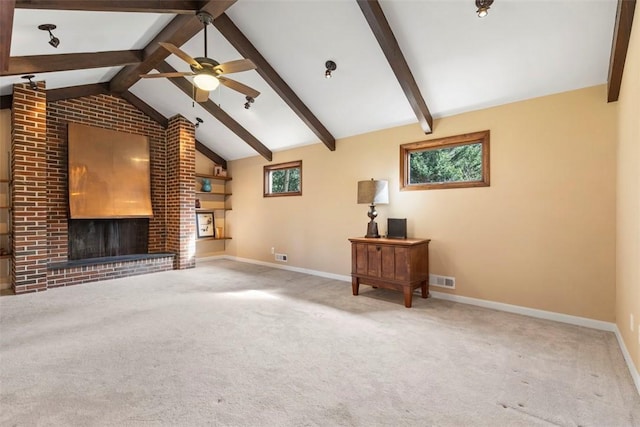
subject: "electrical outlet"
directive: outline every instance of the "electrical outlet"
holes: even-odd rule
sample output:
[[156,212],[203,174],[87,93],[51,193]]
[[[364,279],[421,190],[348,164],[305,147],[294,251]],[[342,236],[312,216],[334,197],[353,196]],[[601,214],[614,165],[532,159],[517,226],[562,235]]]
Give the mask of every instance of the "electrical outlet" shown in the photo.
[[275,259],[276,261],[287,262],[288,257],[286,256],[288,255],[284,254],[275,253]]

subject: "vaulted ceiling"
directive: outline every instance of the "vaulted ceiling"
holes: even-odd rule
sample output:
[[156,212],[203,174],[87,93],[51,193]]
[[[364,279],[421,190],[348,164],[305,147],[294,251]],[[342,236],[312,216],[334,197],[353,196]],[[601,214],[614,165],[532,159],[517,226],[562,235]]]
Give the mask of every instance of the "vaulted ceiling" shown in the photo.
[[[339,150],[336,139],[405,124],[418,123],[426,134],[432,132],[434,118],[609,82],[609,101],[616,101],[636,0],[495,0],[486,18],[478,18],[473,0],[298,0],[226,0],[204,1],[174,0],[0,0],[0,94],[6,107],[14,84],[26,82],[20,77],[29,73],[46,82],[49,101],[105,92],[124,97],[161,123],[178,113],[195,123],[197,117],[204,121],[195,131],[199,149],[221,162],[260,154],[271,161],[273,151],[322,142],[329,150]],[[188,64],[160,46],[158,42],[170,42],[193,57],[204,56],[204,30],[195,13],[203,9],[216,17],[207,34],[208,56],[222,62],[248,57],[258,68],[228,76],[261,92],[248,110],[244,95],[221,85],[204,103],[194,103],[191,77],[143,79],[139,75],[151,72],[190,71]],[[53,34],[61,40],[57,48],[50,46],[48,33],[38,29],[39,24],[56,24]],[[338,64],[330,79],[325,79],[325,63],[328,59]]]

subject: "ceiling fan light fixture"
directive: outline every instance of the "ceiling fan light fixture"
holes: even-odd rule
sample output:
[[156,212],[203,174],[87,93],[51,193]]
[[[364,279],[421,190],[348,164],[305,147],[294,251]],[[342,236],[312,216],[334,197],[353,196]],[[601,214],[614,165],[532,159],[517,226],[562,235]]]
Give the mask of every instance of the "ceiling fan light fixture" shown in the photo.
[[209,91],[215,90],[219,86],[220,82],[217,77],[207,72],[203,72],[196,74],[194,78],[194,82],[197,87],[202,90]]
[[475,3],[477,8],[477,13],[478,17],[483,18],[488,15],[488,11],[494,0],[476,0]]

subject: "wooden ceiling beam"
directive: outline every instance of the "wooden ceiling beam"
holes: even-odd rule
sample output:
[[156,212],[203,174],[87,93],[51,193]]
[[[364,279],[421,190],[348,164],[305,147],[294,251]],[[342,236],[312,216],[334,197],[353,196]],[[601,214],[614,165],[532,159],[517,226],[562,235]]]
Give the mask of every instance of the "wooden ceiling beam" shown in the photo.
[[273,68],[231,20],[226,14],[222,14],[212,23],[216,28],[233,46],[243,57],[252,60],[257,66],[257,72],[314,133],[331,151],[335,151],[335,139],[331,134]]
[[[203,108],[234,133],[244,141],[252,148],[266,159],[272,161],[272,152],[248,131],[237,122],[210,99],[208,100],[200,104]],[[193,89],[192,83],[187,78],[169,78],[168,80],[184,92],[187,96],[191,97]],[[172,66],[165,62],[163,62],[155,67],[160,73],[172,73],[177,71]]]
[[[126,66],[110,81],[110,90],[115,93],[121,93],[127,90],[132,86],[140,79],[140,75],[148,73],[167,58],[170,53],[159,45],[159,42],[165,42],[180,47],[203,29],[203,25],[200,21],[197,16],[181,15],[177,15],[144,49],[144,60],[139,64]],[[215,18],[219,16],[238,0],[211,0],[204,5],[201,9],[209,13]]]
[[53,89],[47,89],[46,92],[47,102],[53,102],[68,99],[73,99],[87,96],[103,94],[109,94],[108,83],[98,83],[94,84],[90,84]]
[[9,68],[9,64],[12,34],[15,0],[0,0],[0,71],[4,71]]
[[607,96],[608,102],[614,102],[618,100],[621,86],[625,62],[631,34],[632,24],[633,23],[636,0],[618,0],[617,10],[610,58],[608,78],[608,94]]
[[44,55],[13,57],[9,58],[9,65],[8,70],[0,72],[1,76],[44,73],[49,72],[119,66],[135,64],[142,62],[143,52],[140,50],[132,50],[130,51],[112,51],[88,53],[75,53],[51,55]]
[[[16,8],[27,9],[79,10],[84,11],[138,12],[159,13],[189,14],[193,14],[200,9],[204,2],[193,0],[121,0],[117,1],[109,0],[11,0],[16,2]],[[0,0],[1,3],[6,0]]]
[[227,161],[202,143],[196,139],[196,150],[198,151],[216,164],[221,166],[225,169],[227,169]]
[[423,130],[427,134],[432,133],[433,120],[428,108],[396,39],[380,5],[378,0],[356,0],[381,48],[414,112]]

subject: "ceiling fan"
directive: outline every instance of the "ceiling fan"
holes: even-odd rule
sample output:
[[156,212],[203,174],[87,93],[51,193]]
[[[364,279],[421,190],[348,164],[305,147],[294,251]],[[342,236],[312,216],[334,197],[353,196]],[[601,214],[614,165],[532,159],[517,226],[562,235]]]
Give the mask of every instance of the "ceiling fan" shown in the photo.
[[245,95],[249,98],[254,99],[261,94],[260,92],[242,83],[223,76],[223,75],[256,69],[256,65],[250,59],[244,59],[231,61],[221,64],[215,60],[207,57],[207,26],[213,22],[213,16],[206,12],[200,11],[197,15],[199,19],[204,25],[204,57],[193,58],[189,55],[171,43],[160,42],[159,44],[164,48],[177,56],[189,64],[192,71],[188,72],[157,73],[140,75],[141,78],[158,78],[163,77],[170,78],[190,76],[194,76],[195,98],[197,102],[205,102],[209,97],[209,91],[216,89],[221,84]]

